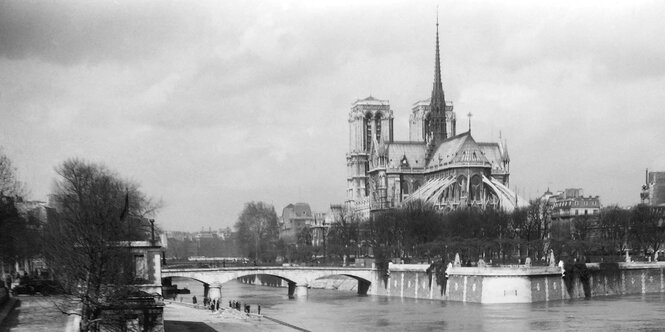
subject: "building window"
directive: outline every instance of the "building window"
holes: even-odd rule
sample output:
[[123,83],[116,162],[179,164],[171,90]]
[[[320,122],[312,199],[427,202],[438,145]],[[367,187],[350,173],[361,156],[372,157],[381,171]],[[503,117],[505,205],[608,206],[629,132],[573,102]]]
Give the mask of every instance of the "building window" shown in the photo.
[[138,279],[147,280],[147,270],[146,257],[143,255],[134,255],[134,265],[135,279]]

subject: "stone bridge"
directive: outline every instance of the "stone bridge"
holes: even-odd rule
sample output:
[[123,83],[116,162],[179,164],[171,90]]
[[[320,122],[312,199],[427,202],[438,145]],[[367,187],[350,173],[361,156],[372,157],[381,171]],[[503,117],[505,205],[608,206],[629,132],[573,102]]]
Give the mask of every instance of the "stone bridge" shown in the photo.
[[288,294],[290,298],[307,296],[309,285],[315,280],[324,277],[336,275],[343,275],[356,279],[358,283],[358,295],[372,294],[372,284],[377,278],[377,271],[370,268],[326,267],[285,267],[281,266],[265,267],[254,267],[202,268],[176,268],[172,269],[166,268],[161,270],[161,275],[164,285],[171,285],[170,278],[175,277],[189,278],[202,282],[204,286],[204,295],[212,299],[220,298],[222,285],[226,282],[245,276],[256,275],[271,275],[285,280],[288,284]]

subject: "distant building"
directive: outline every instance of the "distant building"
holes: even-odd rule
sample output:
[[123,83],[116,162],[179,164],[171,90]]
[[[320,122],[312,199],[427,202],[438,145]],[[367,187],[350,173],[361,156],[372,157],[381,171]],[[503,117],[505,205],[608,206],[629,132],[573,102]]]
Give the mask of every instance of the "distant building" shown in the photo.
[[174,239],[180,241],[191,240],[193,239],[193,235],[189,232],[179,231],[166,231],[166,237],[170,239]]
[[197,240],[206,239],[215,239],[219,236],[218,235],[217,231],[213,231],[209,226],[209,230],[203,230],[199,232],[195,235],[195,237]]
[[641,199],[642,203],[645,204],[656,207],[665,207],[665,172],[649,172],[647,168],[646,173],[646,183],[642,186]]
[[288,245],[294,245],[297,243],[298,237],[302,230],[313,225],[315,220],[310,207],[309,203],[296,203],[294,204],[288,204],[283,210],[281,218],[280,233],[280,238]]
[[543,195],[547,198],[547,202],[551,209],[551,217],[553,221],[558,220],[567,220],[579,216],[595,216],[599,215],[601,206],[599,196],[592,196],[584,197],[582,188],[569,188],[555,194],[548,191]]

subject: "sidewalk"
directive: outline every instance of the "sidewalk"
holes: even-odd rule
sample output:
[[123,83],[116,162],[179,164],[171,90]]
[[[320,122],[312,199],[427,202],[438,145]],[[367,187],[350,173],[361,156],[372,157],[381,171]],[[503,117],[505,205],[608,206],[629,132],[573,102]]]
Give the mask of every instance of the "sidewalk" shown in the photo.
[[265,331],[293,331],[293,329],[269,320],[262,320],[254,315],[243,319],[240,312],[230,309],[225,313],[226,309],[215,313],[209,310],[193,308],[191,304],[181,304],[177,302],[171,303],[165,301],[164,315],[165,327],[165,332],[180,331],[233,331],[242,332]]
[[53,303],[58,297],[28,296],[13,297],[16,301],[12,311],[10,311],[0,326],[0,332],[10,331],[14,332],[29,331],[33,331],[37,332],[44,331],[63,331],[67,325],[68,317],[60,312]]

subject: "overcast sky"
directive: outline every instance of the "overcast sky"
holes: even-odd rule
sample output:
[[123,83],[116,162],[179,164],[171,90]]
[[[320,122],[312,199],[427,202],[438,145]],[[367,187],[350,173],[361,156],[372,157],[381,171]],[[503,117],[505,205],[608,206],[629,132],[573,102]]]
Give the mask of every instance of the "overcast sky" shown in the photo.
[[141,184],[146,193],[165,202],[157,218],[165,229],[197,231],[204,227],[220,228],[233,225],[245,202],[262,200],[274,205],[279,215],[286,204],[304,201],[320,212],[345,199],[349,109],[352,102],[370,95],[389,100],[395,116],[395,139],[407,139],[410,105],[432,93],[436,8],[439,4],[443,84],[447,99],[453,100],[458,118],[458,132],[467,131],[467,113],[472,113],[472,133],[478,141],[497,141],[500,132],[508,141],[511,160],[511,186],[528,199],[547,190],[581,187],[587,195],[600,195],[602,204],[637,204],[645,168],[665,170],[665,36],[665,1],[534,2],[446,1],[363,2],[353,1],[180,1],[0,1],[0,144],[18,169],[19,176],[30,187],[32,199],[46,200],[55,176],[54,167],[74,156],[102,164]]

